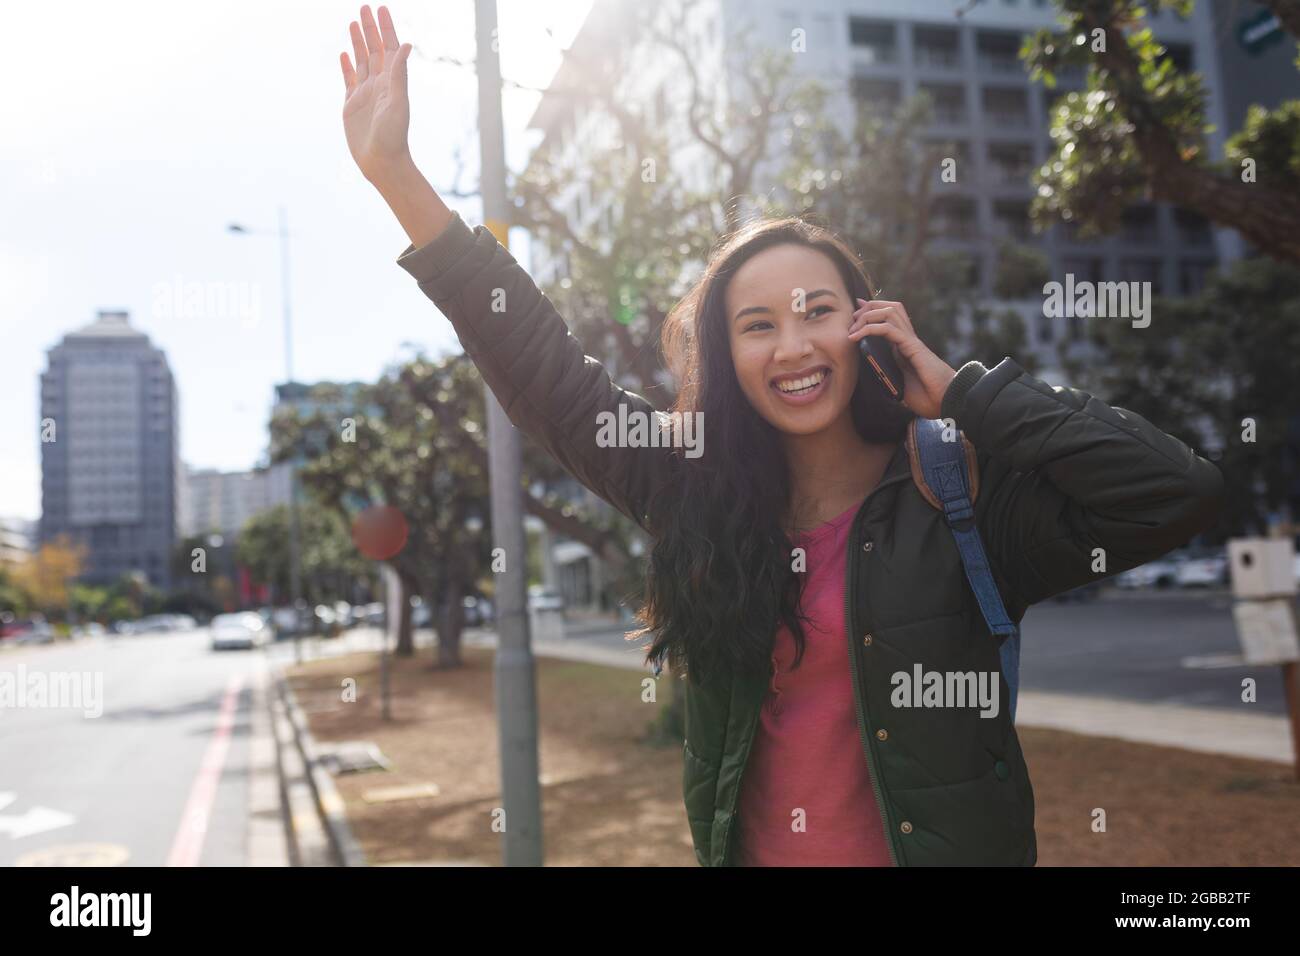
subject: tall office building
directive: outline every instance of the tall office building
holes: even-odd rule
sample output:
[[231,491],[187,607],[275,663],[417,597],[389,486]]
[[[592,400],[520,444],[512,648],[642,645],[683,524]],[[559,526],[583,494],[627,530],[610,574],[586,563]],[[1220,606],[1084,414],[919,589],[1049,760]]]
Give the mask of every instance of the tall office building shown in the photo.
[[[1031,82],[1017,54],[1025,36],[1055,26],[1056,8],[1049,0],[991,0],[975,5],[955,0],[693,0],[685,5],[685,27],[674,31],[694,56],[694,69],[707,95],[728,103],[747,100],[734,64],[746,26],[754,46],[789,52],[797,39],[804,49],[793,58],[796,71],[823,84],[831,94],[826,115],[840,118],[846,133],[858,107],[889,108],[922,92],[930,95],[934,117],[925,139],[953,146],[957,182],[936,183],[931,248],[967,258],[974,288],[991,300],[1000,241],[1010,240],[1042,249],[1054,280],[1150,281],[1154,295],[1180,296],[1198,292],[1212,268],[1249,252],[1235,231],[1217,228],[1194,212],[1159,203],[1137,203],[1126,211],[1117,235],[1086,241],[1063,223],[1039,235],[1030,229],[1031,172],[1052,154],[1049,112],[1055,97],[1083,87],[1082,71],[1062,76],[1055,91]],[[690,79],[679,58],[632,31],[628,0],[597,0],[530,124],[566,165],[581,170],[601,146],[617,140],[612,121],[593,97],[573,96],[606,75],[616,77],[618,103],[670,137],[669,173],[708,190],[714,157],[689,132],[684,113],[690,101]],[[1266,9],[1245,0],[1200,0],[1189,19],[1163,10],[1148,21],[1175,64],[1203,76],[1212,154],[1220,157],[1227,133],[1238,128],[1247,102],[1271,104],[1300,94],[1294,61],[1296,43],[1286,36],[1263,51],[1247,50],[1237,31]],[[1018,303],[1027,318],[1028,344],[1047,368],[1055,365],[1057,344],[1084,347],[1084,328],[1080,319],[1044,315],[1040,303]],[[555,200],[580,234],[599,236],[614,197],[592,190],[580,174]],[[533,275],[543,284],[561,279],[569,269],[568,249],[533,243]],[[769,191],[784,160],[779,128],[755,179],[755,192]],[[683,6],[683,0],[670,0],[656,8],[662,17]],[[617,68],[605,75],[597,66],[617,57]],[[889,276],[873,276],[888,289]]]
[[186,469],[186,485],[188,492],[188,507],[184,518],[180,523],[182,533],[188,536],[216,532],[227,538],[235,538],[249,519],[271,507],[269,473],[266,469],[235,472],[224,472],[213,469]]
[[23,563],[31,557],[33,551],[34,523],[25,519],[0,516],[0,565]]
[[100,311],[94,323],[68,335],[48,352],[48,368],[41,377],[42,477],[42,514],[38,533],[42,544],[64,536],[87,549],[82,581],[109,584],[128,572],[142,572],[153,586],[166,589],[170,583],[170,560],[176,537],[176,514],[182,476],[178,456],[178,393],[165,356],[143,333],[131,327],[126,312]]

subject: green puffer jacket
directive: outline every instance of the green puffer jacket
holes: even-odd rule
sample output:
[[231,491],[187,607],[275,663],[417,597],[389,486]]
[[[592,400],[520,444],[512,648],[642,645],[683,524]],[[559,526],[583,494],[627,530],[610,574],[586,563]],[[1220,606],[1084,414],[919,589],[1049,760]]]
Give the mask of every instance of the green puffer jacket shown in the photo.
[[[848,546],[845,612],[860,739],[896,865],[1032,865],[1036,860],[1033,793],[1019,741],[1005,705],[995,718],[981,717],[979,707],[893,707],[891,675],[901,671],[1000,672],[998,646],[984,623],[942,514],[922,499],[901,443],[883,478],[855,515]],[[1223,479],[1217,467],[1145,420],[1075,389],[1050,387],[1007,358],[990,370],[975,362],[964,365],[944,395],[942,416],[953,419],[976,449],[979,481],[976,520],[1008,612],[1017,623],[1030,605],[1061,592],[1152,560],[1211,526],[1221,511]],[[587,356],[546,297],[484,226],[471,229],[457,216],[445,232],[421,248],[408,247],[398,260],[445,315],[512,421],[593,492],[646,528],[648,502],[673,465],[664,448],[606,448],[597,446],[597,414],[625,404],[630,411],[654,412],[644,399],[615,385],[598,362]],[[768,682],[736,678],[702,687],[688,681],[682,791],[698,862],[707,866],[734,865],[741,779],[758,724]],[[1093,571],[1097,556],[1104,553],[1105,572]],[[1009,700],[1007,684],[1000,679],[1000,701]]]

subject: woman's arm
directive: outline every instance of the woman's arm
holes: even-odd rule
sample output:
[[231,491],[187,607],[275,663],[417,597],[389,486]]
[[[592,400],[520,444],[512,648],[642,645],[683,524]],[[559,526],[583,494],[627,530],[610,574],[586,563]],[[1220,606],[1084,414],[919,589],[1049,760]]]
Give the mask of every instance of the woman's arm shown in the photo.
[[981,473],[975,518],[1014,620],[1030,605],[1058,593],[1148,562],[1182,545],[1214,524],[1222,511],[1224,481],[1218,467],[1137,414],[1111,406],[1076,388],[1050,386],[1027,373],[1008,357],[991,370],[976,361],[963,366],[944,394],[941,416],[952,419],[978,449]]
[[1212,526],[1222,511],[1224,482],[1219,468],[1133,412],[1115,408],[1078,389],[1048,386],[1007,357],[992,370],[972,361],[956,372],[920,341],[902,302],[861,302],[848,335],[855,340],[869,334],[889,340],[906,378],[904,400],[920,417],[952,419],[977,448],[980,469],[975,518],[1009,614],[1017,621],[1028,606],[1053,595],[1156,559]]
[[550,301],[508,252],[482,224],[471,229],[457,214],[439,237],[422,247],[408,246],[397,261],[451,322],[465,350],[512,421],[585,486],[645,528],[650,500],[668,478],[673,459],[668,447],[628,447],[619,445],[617,423],[641,420],[653,427],[658,421],[654,407],[641,396],[617,386],[597,360],[586,355]]
[[666,480],[674,459],[666,447],[623,447],[607,442],[609,419],[658,425],[655,409],[645,399],[614,384],[600,363],[586,355],[553,306],[505,248],[481,225],[472,230],[444,203],[417,168],[406,145],[409,122],[406,65],[410,44],[399,44],[387,9],[380,6],[378,24],[364,6],[360,24],[350,24],[357,65],[354,71],[346,53],[340,55],[346,90],[344,125],[350,151],[366,178],[379,190],[412,242],[397,260],[452,323],[463,346],[511,420],[590,490],[645,528],[649,501]]

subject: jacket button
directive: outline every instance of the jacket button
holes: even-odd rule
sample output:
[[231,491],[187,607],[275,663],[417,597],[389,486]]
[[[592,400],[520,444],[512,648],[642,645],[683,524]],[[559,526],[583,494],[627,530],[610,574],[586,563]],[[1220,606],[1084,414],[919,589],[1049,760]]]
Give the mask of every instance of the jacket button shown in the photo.
[[863,551],[868,552],[872,551],[873,547],[873,542],[870,540],[866,540],[863,545]]
[[909,834],[912,832],[913,828],[911,823],[907,821],[903,821],[900,825],[900,830],[905,834]]
[[871,646],[873,641],[873,636],[869,633],[864,636],[863,641],[864,646]]
[[881,729],[876,732],[877,739],[884,741],[888,739],[888,733],[885,729]]
[[1010,775],[1009,766],[1003,761],[1000,760],[995,763],[994,771],[999,780],[1007,780]]

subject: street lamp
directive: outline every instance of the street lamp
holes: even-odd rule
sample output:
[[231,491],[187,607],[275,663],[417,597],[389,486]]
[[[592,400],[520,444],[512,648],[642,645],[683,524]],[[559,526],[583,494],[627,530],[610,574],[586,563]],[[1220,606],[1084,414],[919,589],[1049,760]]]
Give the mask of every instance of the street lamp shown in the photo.
[[[302,622],[302,593],[300,543],[300,523],[297,482],[297,451],[289,462],[290,532],[290,578],[291,600],[294,613],[294,638],[295,658],[298,663],[302,662],[301,640]],[[283,316],[286,384],[291,388],[293,383],[289,253],[289,234],[286,208],[281,205],[278,209],[278,231],[252,230],[232,221],[227,228],[230,233],[238,235],[275,235],[279,237],[281,269],[281,297]]]

